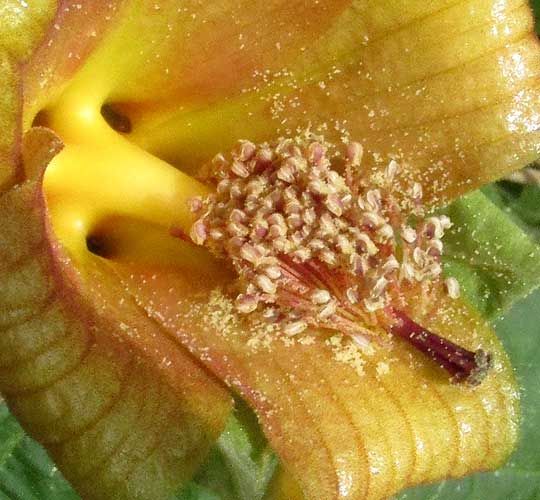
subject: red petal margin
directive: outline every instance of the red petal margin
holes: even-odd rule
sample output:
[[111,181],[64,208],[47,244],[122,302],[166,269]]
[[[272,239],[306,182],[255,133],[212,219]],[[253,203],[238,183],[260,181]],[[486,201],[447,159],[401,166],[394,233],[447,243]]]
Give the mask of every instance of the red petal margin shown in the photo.
[[[29,181],[0,197],[0,218],[2,225],[0,236],[0,388],[10,407],[27,431],[45,446],[62,471],[84,497],[90,499],[165,499],[194,474],[224,427],[231,409],[231,399],[227,390],[181,347],[170,340],[159,325],[143,313],[103,269],[102,261],[89,255],[79,262],[71,259],[60,246],[50,228],[39,181]],[[34,129],[30,158],[35,158],[39,147],[47,143],[36,136],[45,132]]]
[[[110,264],[137,302],[176,339],[252,405],[269,440],[282,459],[284,466],[299,484],[307,500],[368,499],[385,499],[405,487],[496,467],[508,456],[516,440],[518,395],[506,356],[490,329],[463,305],[453,305],[442,296],[435,312],[424,323],[469,349],[480,345],[494,353],[496,368],[478,388],[452,385],[445,373],[398,341],[370,356],[366,355],[363,375],[342,360],[344,351],[336,351],[324,342],[324,332],[313,332],[313,343],[296,342],[292,347],[281,339],[275,339],[265,348],[265,334],[235,317],[231,302],[216,292],[223,283],[190,273],[189,269],[154,268],[142,270],[133,265],[118,262]],[[259,335],[259,348],[253,345],[254,335]]]

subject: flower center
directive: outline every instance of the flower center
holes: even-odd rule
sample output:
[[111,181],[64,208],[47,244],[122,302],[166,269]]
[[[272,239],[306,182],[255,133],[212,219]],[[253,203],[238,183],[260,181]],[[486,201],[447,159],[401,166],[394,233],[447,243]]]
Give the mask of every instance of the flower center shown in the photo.
[[362,146],[351,142],[344,151],[307,131],[301,136],[258,145],[242,140],[229,155],[218,154],[203,174],[206,182],[215,184],[215,191],[210,195],[191,199],[191,209],[198,218],[191,228],[190,237],[195,243],[207,247],[213,254],[230,262],[237,273],[236,308],[242,314],[261,313],[268,321],[281,323],[287,335],[297,335],[310,326],[338,330],[362,342],[368,341],[381,329],[404,339],[433,359],[449,372],[455,381],[480,382],[490,365],[490,357],[481,350],[472,353],[426,330],[410,319],[404,311],[408,308],[407,298],[416,297],[422,306],[429,303],[434,288],[444,285],[452,298],[459,297],[459,285],[453,277],[442,281],[441,258],[443,247],[441,239],[451,223],[447,216],[426,215],[422,202],[422,187],[415,182],[406,196],[395,192],[394,182],[400,166],[392,160],[382,177],[368,181],[361,168]]
[[72,255],[83,259],[88,249],[109,259],[127,255],[176,262],[186,245],[168,235],[171,225],[180,225],[187,230],[194,220],[187,207],[187,200],[195,194],[206,194],[206,186],[130,142],[119,131],[127,132],[131,126],[128,118],[121,115],[108,105],[101,105],[88,97],[86,93],[75,88],[66,90],[58,104],[43,112],[41,116],[43,123],[61,137],[66,146],[50,161],[44,176],[44,185],[48,207],[56,233]]
[[[441,273],[442,236],[451,223],[445,216],[425,216],[420,185],[414,183],[407,197],[393,191],[399,165],[391,161],[384,176],[368,179],[361,169],[362,147],[351,142],[345,152],[310,133],[259,146],[243,140],[229,155],[217,155],[202,177],[216,189],[208,196],[208,187],[129,143],[118,131],[128,132],[131,124],[111,109],[86,101],[76,89],[65,94],[60,105],[47,112],[47,123],[67,144],[48,166],[44,181],[49,211],[62,243],[81,259],[90,250],[108,259],[126,259],[177,262],[208,266],[208,258],[194,259],[190,243],[169,237],[189,233],[193,241],[210,249],[213,254],[230,262],[237,274],[236,307],[241,314],[258,314],[282,327],[285,334],[294,336],[310,326],[339,330],[365,346],[383,330],[404,339],[446,368],[455,381],[479,382],[489,367],[489,354],[468,352],[418,326],[406,314],[409,296],[422,305],[429,304],[432,291],[443,284]],[[444,282],[451,297],[459,295],[458,283],[452,277]],[[127,171],[136,168],[136,177]]]

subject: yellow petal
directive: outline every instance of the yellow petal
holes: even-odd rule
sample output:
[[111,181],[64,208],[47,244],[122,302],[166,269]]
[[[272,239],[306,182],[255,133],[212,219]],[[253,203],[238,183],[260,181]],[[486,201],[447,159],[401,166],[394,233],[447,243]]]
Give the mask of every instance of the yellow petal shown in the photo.
[[440,334],[472,350],[481,346],[494,354],[496,368],[477,388],[451,384],[446,373],[428,360],[396,340],[390,348],[379,348],[372,354],[359,354],[344,346],[347,341],[334,338],[328,343],[323,332],[312,332],[298,341],[276,336],[267,327],[248,325],[235,315],[231,299],[220,293],[221,282],[198,276],[188,269],[153,267],[143,269],[118,261],[110,265],[142,308],[232,388],[240,393],[255,409],[264,430],[287,470],[300,486],[306,498],[315,500],[344,498],[379,499],[388,497],[407,486],[449,477],[459,477],[472,471],[496,468],[507,458],[516,440],[518,395],[506,355],[489,327],[465,306],[441,296],[429,314],[417,319]]
[[[26,72],[26,125],[39,110],[54,105],[63,91],[87,96],[98,109],[105,101],[115,104],[130,117],[134,127],[129,139],[148,151],[184,169],[195,169],[219,150],[228,149],[239,138],[261,140],[304,127],[324,128],[332,140],[348,134],[364,143],[374,165],[394,155],[407,165],[410,175],[420,179],[431,202],[441,203],[535,160],[539,153],[538,75],[540,65],[530,6],[525,0],[413,1],[409,0],[366,2],[335,0],[311,8],[305,3],[280,0],[235,3],[224,0],[209,3],[190,2],[179,8],[175,2],[134,0],[120,4],[96,4],[58,14],[47,40],[36,53]],[[65,58],[65,46],[69,45],[71,57]]]

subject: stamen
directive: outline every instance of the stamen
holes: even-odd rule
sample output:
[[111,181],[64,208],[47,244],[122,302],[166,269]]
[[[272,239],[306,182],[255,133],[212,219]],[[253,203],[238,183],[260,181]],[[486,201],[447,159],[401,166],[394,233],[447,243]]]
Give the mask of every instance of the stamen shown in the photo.
[[458,281],[455,278],[451,277],[445,280],[445,285],[449,296],[454,299],[459,298],[460,294],[460,289]]
[[308,325],[305,321],[298,321],[287,324],[286,327],[285,325],[284,331],[286,335],[293,336],[298,334],[302,332],[307,329]]
[[228,259],[238,274],[239,293],[236,299],[236,307],[241,314],[250,314],[259,311],[269,321],[283,320],[285,335],[297,335],[310,326],[338,330],[354,339],[361,337],[364,343],[369,335],[381,328],[407,341],[447,370],[456,382],[480,383],[490,366],[490,356],[481,350],[470,352],[418,325],[403,312],[403,297],[414,296],[426,301],[431,289],[443,286],[451,298],[459,297],[459,284],[453,277],[441,282],[442,237],[452,223],[447,216],[423,216],[421,184],[415,183],[410,190],[411,200],[403,205],[413,207],[414,223],[401,211],[394,183],[400,166],[392,159],[383,178],[376,184],[364,178],[361,169],[363,147],[352,141],[341,155],[344,166],[344,176],[334,169],[328,152],[338,150],[320,137],[307,133],[299,137],[282,139],[272,144],[257,145],[242,140],[230,155],[218,154],[206,169],[207,181],[216,185],[216,192],[205,199],[197,198],[191,201],[191,209],[198,217],[190,232],[193,241],[210,249],[216,256]]
[[491,356],[481,349],[471,352],[431,332],[414,322],[404,313],[393,309],[392,314],[396,317],[396,321],[391,328],[392,333],[405,339],[419,350],[427,355],[452,375],[455,382],[466,382],[472,385],[478,385],[486,376],[491,365]]

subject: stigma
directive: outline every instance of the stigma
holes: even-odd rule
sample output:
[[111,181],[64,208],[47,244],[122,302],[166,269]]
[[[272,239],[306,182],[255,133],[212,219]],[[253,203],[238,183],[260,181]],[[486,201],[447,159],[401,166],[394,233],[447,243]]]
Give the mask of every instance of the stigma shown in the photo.
[[235,305],[240,314],[261,314],[267,321],[280,323],[287,335],[295,336],[310,327],[332,329],[369,342],[377,330],[383,330],[406,341],[445,369],[455,382],[479,383],[488,371],[491,361],[490,355],[481,350],[471,352],[421,327],[406,314],[408,296],[426,304],[432,291],[442,286],[451,298],[459,298],[459,285],[455,278],[442,278],[443,235],[453,225],[447,216],[427,214],[422,202],[421,184],[413,183],[405,193],[397,181],[401,169],[396,161],[390,161],[383,174],[375,178],[362,168],[363,148],[358,142],[351,142],[341,147],[326,142],[323,137],[307,132],[299,136],[257,145],[248,141],[240,141],[230,154],[218,154],[203,170],[204,181],[216,187],[209,196],[193,198],[189,203],[196,218],[190,233],[192,241],[209,249],[215,256],[227,260],[238,275],[235,290]]

